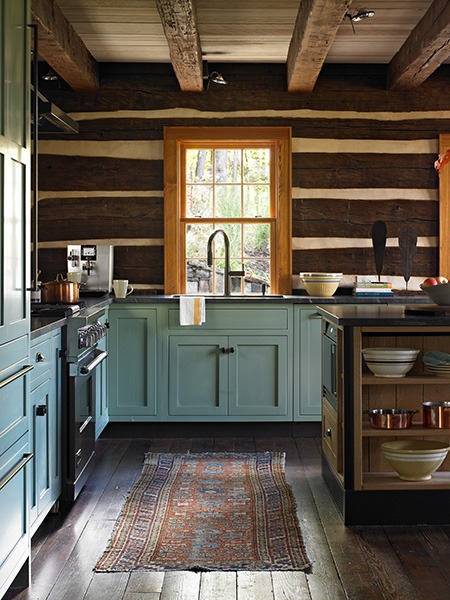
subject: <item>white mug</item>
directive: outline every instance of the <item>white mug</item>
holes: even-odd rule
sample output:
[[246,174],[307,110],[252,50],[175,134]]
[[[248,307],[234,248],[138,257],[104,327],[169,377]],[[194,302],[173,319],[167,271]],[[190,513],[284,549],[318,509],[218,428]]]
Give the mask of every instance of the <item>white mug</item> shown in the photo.
[[113,280],[113,287],[116,298],[124,298],[133,292],[134,288],[128,285],[128,280],[122,279]]

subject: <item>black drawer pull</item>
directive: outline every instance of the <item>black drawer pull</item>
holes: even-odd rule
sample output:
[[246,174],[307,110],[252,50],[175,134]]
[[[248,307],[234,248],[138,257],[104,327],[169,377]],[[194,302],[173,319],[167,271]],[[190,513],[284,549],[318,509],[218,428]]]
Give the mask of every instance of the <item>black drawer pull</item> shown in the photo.
[[28,454],[25,454],[18,464],[0,481],[0,490],[8,484],[19,472],[33,457],[32,453]]
[[17,379],[21,378],[23,376],[34,368],[34,366],[32,365],[26,365],[19,371],[13,375],[12,375],[8,377],[4,380],[0,382],[0,389],[8,385]]
[[36,406],[36,415],[39,416],[45,416],[47,413],[47,406],[45,405],[40,405]]

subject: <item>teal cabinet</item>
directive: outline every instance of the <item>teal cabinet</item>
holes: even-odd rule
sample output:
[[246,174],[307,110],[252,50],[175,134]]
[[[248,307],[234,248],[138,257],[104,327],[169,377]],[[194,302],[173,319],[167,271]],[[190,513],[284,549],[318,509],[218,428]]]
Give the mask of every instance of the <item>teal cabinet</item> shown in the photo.
[[[108,375],[109,355],[97,368],[97,372],[95,380],[96,390],[95,397],[96,401],[95,412],[95,437],[97,440],[109,421],[108,394]],[[104,351],[108,352],[107,337],[103,337],[98,344],[98,349]],[[108,320],[108,315],[106,314],[99,319],[102,324],[106,324]]]
[[292,353],[292,306],[261,307],[218,305],[206,308],[206,323],[199,327],[183,327],[179,325],[179,309],[171,307],[168,312],[167,359],[164,370],[168,391],[168,406],[166,418],[170,420],[286,421],[292,419],[292,367],[290,357]]
[[109,421],[135,420],[139,421],[154,420],[158,414],[158,312],[156,307],[141,306],[137,307],[123,304],[119,304],[110,306],[109,313],[109,377]]
[[0,345],[29,333],[29,311],[28,307],[29,267],[30,230],[29,225],[30,203],[30,144],[28,111],[29,101],[29,61],[28,2],[22,0],[2,2],[0,13],[0,28],[2,36],[2,53],[0,50],[0,75],[2,79],[0,89],[0,104],[1,108],[0,123],[0,211],[1,219],[0,242]]
[[306,307],[295,305],[294,311],[294,421],[321,421],[322,386],[322,361],[321,318],[314,307]]
[[171,336],[169,340],[168,381],[169,416],[223,416],[228,414],[228,356],[221,351],[229,345],[227,336],[188,335],[184,336]]
[[31,478],[29,495],[31,534],[35,532],[61,494],[62,424],[61,420],[62,402],[61,391],[62,387],[62,368],[60,355],[61,345],[61,329],[33,338],[31,346],[31,358],[34,363],[35,367],[31,374],[30,415],[30,443],[33,457],[30,462]]
[[22,585],[29,583],[30,534],[29,523],[29,464],[32,459],[29,440],[29,395],[30,391],[29,336],[29,268],[30,234],[29,222],[30,208],[30,178],[29,73],[30,52],[29,43],[29,0],[1,2],[0,17],[1,46],[0,51],[0,301],[0,598],[18,576]]

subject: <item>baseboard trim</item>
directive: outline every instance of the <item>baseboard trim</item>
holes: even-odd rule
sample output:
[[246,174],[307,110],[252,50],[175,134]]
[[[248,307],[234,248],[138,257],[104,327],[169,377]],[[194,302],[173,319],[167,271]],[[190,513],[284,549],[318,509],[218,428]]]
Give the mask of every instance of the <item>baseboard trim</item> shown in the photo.
[[108,424],[101,434],[100,439],[116,439],[121,438],[125,439],[168,438],[197,438],[220,437],[292,437],[296,438],[307,437],[321,437],[321,422],[273,423],[258,423],[238,422],[230,423],[219,422],[158,423],[120,423],[116,422]]

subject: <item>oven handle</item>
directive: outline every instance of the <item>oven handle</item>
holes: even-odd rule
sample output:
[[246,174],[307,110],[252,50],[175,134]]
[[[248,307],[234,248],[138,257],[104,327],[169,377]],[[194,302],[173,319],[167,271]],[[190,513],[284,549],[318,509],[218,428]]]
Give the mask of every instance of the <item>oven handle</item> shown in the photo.
[[92,372],[92,370],[96,368],[99,364],[107,358],[108,354],[106,351],[101,351],[89,364],[81,366],[80,369],[80,374],[83,375],[87,375]]

